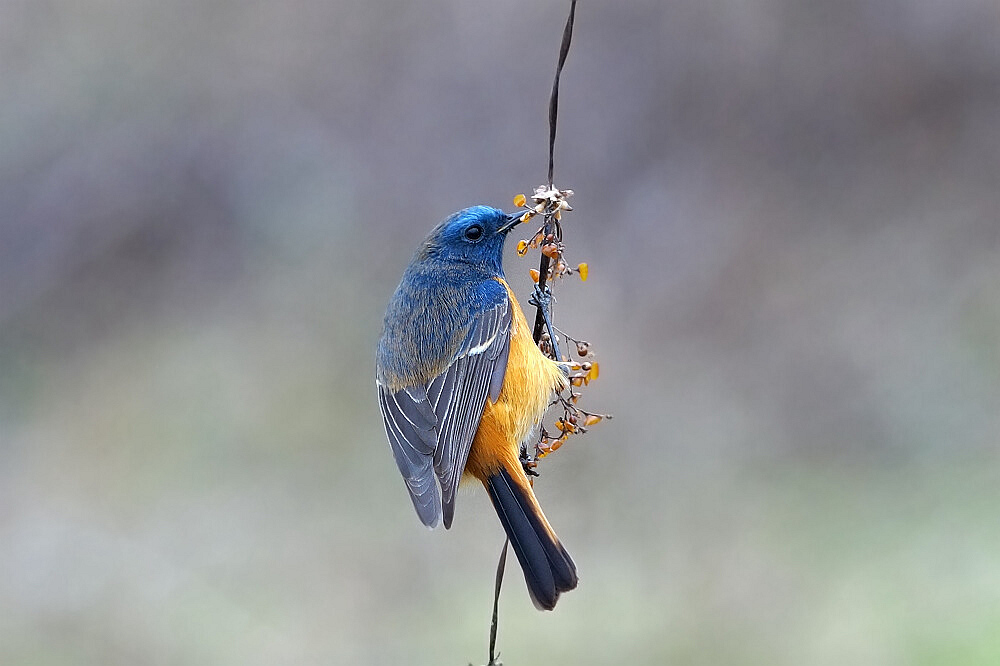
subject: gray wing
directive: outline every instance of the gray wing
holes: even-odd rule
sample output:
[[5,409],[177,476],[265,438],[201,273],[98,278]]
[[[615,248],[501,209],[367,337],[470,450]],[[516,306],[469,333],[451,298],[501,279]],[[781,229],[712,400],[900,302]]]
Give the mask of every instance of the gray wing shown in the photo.
[[490,309],[485,311],[473,322],[465,339],[448,368],[425,386],[408,387],[392,394],[383,384],[378,384],[379,400],[389,441],[398,467],[404,478],[416,511],[424,524],[433,527],[443,518],[446,529],[452,524],[457,489],[488,395],[493,402],[498,399],[506,371],[512,317],[509,300],[505,297]]
[[428,405],[423,387],[415,387],[392,393],[378,383],[379,400],[386,431],[396,463],[405,481],[415,509],[421,521],[427,526],[434,527],[440,521],[441,507],[440,496],[432,467],[432,456],[437,444],[437,436],[435,431],[436,417]]

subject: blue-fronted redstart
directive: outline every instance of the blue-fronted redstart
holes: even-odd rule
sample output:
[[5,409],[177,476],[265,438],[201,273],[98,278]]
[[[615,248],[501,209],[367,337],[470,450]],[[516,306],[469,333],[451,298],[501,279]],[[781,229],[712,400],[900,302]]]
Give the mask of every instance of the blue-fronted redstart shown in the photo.
[[414,255],[389,305],[377,353],[375,378],[389,443],[418,515],[424,524],[434,528],[442,519],[446,528],[451,526],[460,479],[478,479],[485,487],[521,565],[532,601],[541,609],[553,609],[561,593],[577,586],[577,568],[544,517],[519,458],[520,448],[536,428],[555,392],[567,386],[563,366],[543,355],[535,343],[522,310],[503,277],[502,256],[505,237],[521,218],[487,206],[475,206],[451,215],[432,230]]

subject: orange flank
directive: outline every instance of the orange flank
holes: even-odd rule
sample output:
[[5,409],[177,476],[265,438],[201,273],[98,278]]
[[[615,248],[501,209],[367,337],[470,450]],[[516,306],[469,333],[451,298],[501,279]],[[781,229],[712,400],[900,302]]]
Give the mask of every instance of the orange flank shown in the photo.
[[512,319],[506,373],[497,402],[486,401],[482,416],[468,456],[463,477],[480,479],[486,489],[524,572],[529,594],[536,607],[551,611],[562,592],[575,588],[577,584],[576,566],[556,536],[538,504],[519,458],[520,444],[529,437],[547,409],[554,391],[568,385],[560,365],[543,355],[532,339],[525,316],[510,289],[502,279],[498,279],[506,288],[512,311]]
[[482,481],[502,467],[506,467],[514,477],[524,476],[519,459],[520,443],[526,439],[544,414],[552,398],[553,392],[566,386],[567,380],[559,365],[542,354],[532,339],[529,327],[522,310],[507,283],[498,278],[507,290],[512,309],[509,356],[503,385],[497,403],[486,402],[481,420],[466,463],[465,472]]

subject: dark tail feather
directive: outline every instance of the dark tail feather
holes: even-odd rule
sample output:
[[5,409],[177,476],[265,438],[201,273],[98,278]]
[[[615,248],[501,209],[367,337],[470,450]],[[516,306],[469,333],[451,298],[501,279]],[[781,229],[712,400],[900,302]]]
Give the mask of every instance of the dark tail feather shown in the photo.
[[553,610],[561,592],[575,588],[578,581],[575,564],[548,525],[529,487],[514,480],[506,469],[502,468],[486,480],[487,490],[524,573],[529,593],[536,607],[545,610]]

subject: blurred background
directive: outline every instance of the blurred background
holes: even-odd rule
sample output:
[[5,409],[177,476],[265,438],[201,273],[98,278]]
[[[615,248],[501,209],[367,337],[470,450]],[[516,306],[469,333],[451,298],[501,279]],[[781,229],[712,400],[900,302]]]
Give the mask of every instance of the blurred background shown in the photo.
[[[483,494],[467,492],[449,533],[420,527],[385,442],[375,397],[372,360],[384,308],[415,246],[438,219],[475,202],[503,206],[544,180],[547,98],[568,2],[192,2],[184,0],[14,1],[0,4],[0,658],[4,664],[482,664],[486,653],[493,575],[503,533]],[[500,648],[506,664],[997,664],[1000,658],[1000,5],[990,0],[646,2],[581,4],[562,91],[555,183],[577,192],[567,224],[568,258],[590,263],[590,280],[560,283],[557,318],[570,333],[592,341],[603,371],[583,402],[617,415],[543,462],[537,493],[580,570],[581,583],[550,615],[534,611],[512,558],[501,606]],[[525,298],[532,259],[516,258],[511,243],[506,271]]]

